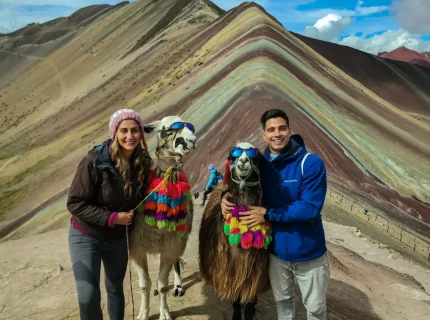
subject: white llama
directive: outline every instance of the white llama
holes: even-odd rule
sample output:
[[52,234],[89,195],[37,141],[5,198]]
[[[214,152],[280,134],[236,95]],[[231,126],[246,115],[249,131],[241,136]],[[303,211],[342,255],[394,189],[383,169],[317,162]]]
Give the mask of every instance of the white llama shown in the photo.
[[[130,239],[130,257],[139,279],[139,286],[141,290],[141,305],[138,320],[147,320],[149,313],[149,302],[151,291],[151,280],[149,276],[147,254],[160,254],[160,263],[157,290],[160,296],[160,320],[171,320],[167,302],[168,282],[168,277],[173,265],[175,264],[174,296],[183,295],[182,283],[180,275],[178,262],[184,251],[192,227],[193,211],[193,205],[190,198],[187,206],[186,215],[186,230],[181,237],[174,231],[149,225],[145,220],[145,213],[136,211],[135,218],[135,226]],[[145,126],[145,132],[157,131],[156,166],[156,177],[163,177],[164,173],[172,166],[181,166],[181,159],[196,147],[196,137],[194,133],[194,127],[177,116],[169,116]]]

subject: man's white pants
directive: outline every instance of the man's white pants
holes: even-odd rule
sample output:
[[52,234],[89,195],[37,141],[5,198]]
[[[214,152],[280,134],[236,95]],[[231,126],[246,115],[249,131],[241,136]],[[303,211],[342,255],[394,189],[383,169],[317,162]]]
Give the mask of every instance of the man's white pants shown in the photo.
[[321,256],[313,260],[302,262],[289,262],[281,260],[270,254],[269,274],[272,288],[277,306],[278,320],[295,320],[294,277],[296,279],[301,291],[304,304],[307,310],[307,320],[326,320],[326,295],[328,284],[330,277],[330,269],[327,256],[327,252]]

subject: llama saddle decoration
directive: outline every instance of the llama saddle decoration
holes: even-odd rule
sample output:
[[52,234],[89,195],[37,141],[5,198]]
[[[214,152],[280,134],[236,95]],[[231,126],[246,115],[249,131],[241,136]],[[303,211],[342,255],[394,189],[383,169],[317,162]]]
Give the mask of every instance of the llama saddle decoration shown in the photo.
[[192,197],[190,190],[190,186],[186,181],[185,175],[179,172],[176,181],[172,181],[171,176],[167,171],[164,178],[157,178],[152,181],[148,189],[149,195],[144,202],[144,219],[146,224],[162,229],[177,233],[179,237],[182,237],[187,229],[186,219],[187,211],[187,206]]
[[267,249],[269,245],[272,240],[272,231],[270,223],[268,222],[249,228],[247,225],[240,223],[239,217],[239,213],[242,212],[249,211],[244,207],[234,207],[231,213],[227,213],[224,224],[224,233],[228,236],[229,244],[232,246],[239,246],[247,250],[252,248],[263,249],[261,248]]

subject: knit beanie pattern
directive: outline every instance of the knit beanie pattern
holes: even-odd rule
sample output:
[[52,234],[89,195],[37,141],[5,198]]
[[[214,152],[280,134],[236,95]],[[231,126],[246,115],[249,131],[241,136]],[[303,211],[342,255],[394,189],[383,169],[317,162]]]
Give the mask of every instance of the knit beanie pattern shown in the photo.
[[143,135],[143,122],[141,118],[137,112],[133,110],[129,109],[122,109],[117,111],[111,116],[109,124],[109,135],[112,140],[114,139],[117,130],[119,126],[122,121],[131,119],[136,121],[140,127],[140,129]]

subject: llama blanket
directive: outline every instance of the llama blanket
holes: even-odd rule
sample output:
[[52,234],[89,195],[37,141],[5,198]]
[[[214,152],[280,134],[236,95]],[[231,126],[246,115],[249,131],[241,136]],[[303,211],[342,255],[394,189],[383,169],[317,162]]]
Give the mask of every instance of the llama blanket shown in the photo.
[[192,197],[190,190],[190,186],[186,181],[186,177],[180,172],[178,181],[174,183],[170,181],[166,181],[161,178],[157,178],[152,181],[148,189],[149,196],[144,200],[144,219],[146,224],[162,229],[166,229],[172,232],[177,232],[178,236],[181,238],[187,229],[186,219],[187,213],[187,207],[188,203]]
[[239,212],[244,212],[249,210],[248,208],[239,206],[234,208],[231,213],[227,213],[224,224],[224,233],[228,236],[229,242],[231,246],[240,246],[244,249],[256,248],[260,249],[262,248],[267,249],[269,245],[272,240],[272,231],[271,226],[269,222],[249,228],[247,225],[240,223],[239,216]]

